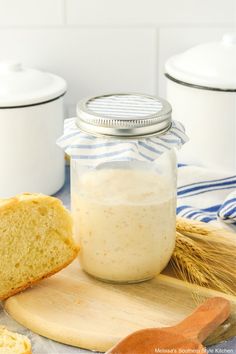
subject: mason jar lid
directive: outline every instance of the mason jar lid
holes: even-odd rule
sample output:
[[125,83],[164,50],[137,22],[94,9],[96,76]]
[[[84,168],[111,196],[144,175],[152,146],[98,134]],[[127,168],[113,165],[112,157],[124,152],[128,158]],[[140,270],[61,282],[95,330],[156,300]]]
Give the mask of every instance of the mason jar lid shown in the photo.
[[47,102],[56,99],[66,93],[66,81],[60,77],[50,73],[34,69],[24,67],[20,62],[9,60],[7,61],[0,61],[0,108],[11,108],[29,106]]
[[170,129],[172,121],[171,116],[171,107],[169,103],[163,99],[153,96],[134,93],[116,93],[92,97],[80,101],[77,106],[77,119],[76,123],[79,129],[84,132],[99,136],[135,137],[140,137],[154,135],[159,135],[164,133]]

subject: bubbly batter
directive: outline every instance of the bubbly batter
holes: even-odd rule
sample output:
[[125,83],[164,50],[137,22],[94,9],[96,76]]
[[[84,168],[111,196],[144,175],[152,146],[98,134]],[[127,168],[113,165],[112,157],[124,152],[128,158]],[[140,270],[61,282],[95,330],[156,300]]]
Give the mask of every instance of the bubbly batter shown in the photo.
[[175,246],[175,211],[176,203],[175,190],[168,180],[154,171],[127,169],[102,169],[83,174],[74,185],[72,205],[76,236],[78,237],[81,245],[80,262],[83,269],[91,275],[104,280],[118,282],[135,282],[151,278],[162,271],[169,261]]

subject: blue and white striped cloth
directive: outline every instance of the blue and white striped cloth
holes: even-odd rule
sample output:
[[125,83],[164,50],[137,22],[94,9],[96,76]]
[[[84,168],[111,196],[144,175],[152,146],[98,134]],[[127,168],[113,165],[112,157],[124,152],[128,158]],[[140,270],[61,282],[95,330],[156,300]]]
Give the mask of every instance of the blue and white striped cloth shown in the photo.
[[170,129],[165,134],[156,136],[139,139],[110,139],[89,135],[79,130],[76,124],[76,118],[65,119],[64,126],[64,135],[57,140],[57,144],[73,159],[79,160],[87,165],[96,165],[105,162],[113,161],[117,160],[122,161],[130,161],[134,160],[143,161],[154,161],[164,152],[173,148],[173,147],[180,148],[184,143],[188,141],[183,125],[177,121],[173,121]]
[[178,190],[177,215],[188,218],[209,223],[215,223],[223,225],[229,225],[235,229],[236,225],[236,175],[231,175],[224,173],[215,171],[211,171],[202,167],[179,165],[178,172]]

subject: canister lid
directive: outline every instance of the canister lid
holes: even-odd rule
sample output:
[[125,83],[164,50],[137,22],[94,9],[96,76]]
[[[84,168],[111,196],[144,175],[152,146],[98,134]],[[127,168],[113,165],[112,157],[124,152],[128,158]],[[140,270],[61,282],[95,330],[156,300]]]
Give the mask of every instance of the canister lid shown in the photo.
[[23,67],[20,62],[14,61],[2,61],[0,64],[0,108],[25,106],[37,104],[49,101],[58,97],[64,94],[66,90],[66,81],[60,77],[53,74],[33,69]]
[[236,91],[236,32],[234,33],[229,33],[224,35],[221,41],[201,44],[194,47],[178,55],[171,57],[166,63],[165,68],[167,76],[171,79],[171,78],[187,84],[200,86],[206,88],[227,91]]
[[126,137],[138,137],[161,134],[170,129],[172,120],[171,119],[171,107],[169,103],[163,99],[153,96],[134,93],[118,93],[114,94],[110,94],[88,98],[79,102],[77,106],[77,126],[83,131],[95,135],[109,136]]

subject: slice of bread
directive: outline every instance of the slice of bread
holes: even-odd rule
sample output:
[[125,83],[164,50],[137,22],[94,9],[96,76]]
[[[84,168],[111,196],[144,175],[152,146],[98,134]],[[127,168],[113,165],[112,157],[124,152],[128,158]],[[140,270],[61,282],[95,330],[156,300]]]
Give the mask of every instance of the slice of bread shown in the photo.
[[79,248],[75,244],[72,237],[72,221],[69,213],[58,199],[40,194],[23,194],[13,198],[0,201],[0,300],[3,300],[20,291],[28,287],[35,282],[53,274],[65,267],[75,259],[78,253]]
[[32,353],[30,340],[25,336],[17,333],[12,332],[8,330],[4,327],[0,325],[0,354],[30,354]]

